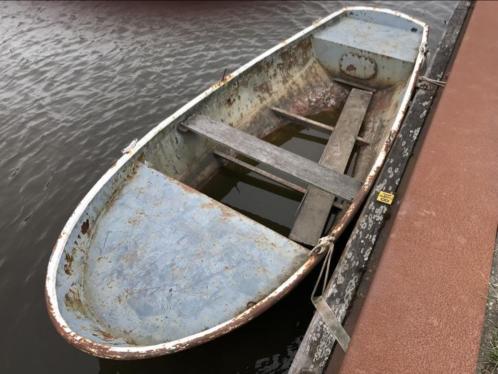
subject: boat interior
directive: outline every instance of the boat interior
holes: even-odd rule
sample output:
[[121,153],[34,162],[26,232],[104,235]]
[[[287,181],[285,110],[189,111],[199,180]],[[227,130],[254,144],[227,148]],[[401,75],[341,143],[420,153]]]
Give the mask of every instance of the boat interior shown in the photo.
[[[306,261],[309,251],[346,211],[361,187],[383,147],[401,107],[421,44],[423,28],[412,21],[387,13],[364,10],[349,10],[288,42],[252,65],[224,77],[201,98],[174,115],[143,144],[139,143],[130,153],[129,158],[100,188],[85,209],[67,242],[57,275],[57,295],[61,315],[71,329],[84,338],[106,346],[150,346],[179,340],[208,330],[234,318],[266,297],[291,277]],[[232,182],[220,187],[227,174]]]

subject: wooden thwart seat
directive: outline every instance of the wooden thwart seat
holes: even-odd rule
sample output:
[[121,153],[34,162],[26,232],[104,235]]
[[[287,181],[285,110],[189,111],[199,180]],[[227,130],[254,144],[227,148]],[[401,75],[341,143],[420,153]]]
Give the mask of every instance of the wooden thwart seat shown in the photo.
[[[307,193],[307,189],[296,184],[286,180],[271,173],[258,167],[252,165],[237,158],[222,152],[216,151],[214,153],[215,155],[241,167],[247,169],[264,177],[285,187],[303,194]],[[345,206],[337,201],[334,201],[334,207],[342,210]]]
[[[326,167],[334,170],[340,173],[344,173],[353,150],[356,139],[364,119],[369,104],[372,96],[372,92],[362,90],[353,88],[349,95],[335,127],[322,154],[319,164]],[[339,195],[315,188],[314,186],[309,186],[301,204],[293,227],[289,237],[295,241],[310,245],[315,245],[322,234],[323,230],[336,196],[340,197]]]
[[287,174],[291,175],[304,182],[348,201],[352,200],[361,186],[360,182],[348,176],[281,148],[221,122],[213,120],[206,116],[196,116],[188,121],[183,125],[188,129],[234,150],[239,153],[257,161],[268,165]]
[[[335,127],[313,120],[303,116],[298,115],[276,107],[272,107],[271,109],[274,113],[295,123],[306,126],[324,130],[331,132],[335,131]],[[357,136],[355,140],[364,145],[368,145],[371,143],[363,137]]]
[[267,171],[252,165],[248,163],[238,159],[237,158],[222,152],[215,151],[214,154],[222,158],[235,164],[258,174],[266,178],[284,186],[292,190],[305,194],[307,189],[296,184],[279,177]]

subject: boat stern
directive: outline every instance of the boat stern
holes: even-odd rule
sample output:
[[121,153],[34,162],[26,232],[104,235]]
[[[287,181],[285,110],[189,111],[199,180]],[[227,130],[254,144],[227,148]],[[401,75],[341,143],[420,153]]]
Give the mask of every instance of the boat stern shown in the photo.
[[425,42],[428,29],[427,25],[408,16],[390,10],[360,7],[349,8],[331,23],[313,35],[312,40],[314,53],[322,65],[333,75],[339,78],[374,88],[384,88],[405,81],[410,77],[420,52],[425,50]]

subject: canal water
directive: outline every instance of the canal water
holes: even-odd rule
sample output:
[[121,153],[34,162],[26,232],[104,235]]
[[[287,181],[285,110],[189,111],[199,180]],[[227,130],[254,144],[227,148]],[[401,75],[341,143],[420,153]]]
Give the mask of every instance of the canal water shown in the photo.
[[[175,110],[220,78],[225,70],[231,71],[316,20],[343,6],[347,2],[298,2],[144,3],[116,2],[109,3],[3,2],[0,6],[0,329],[0,373],[138,373],[161,372],[197,373],[285,373],[312,314],[309,295],[313,280],[309,278],[290,295],[266,313],[232,334],[189,351],[158,359],[130,362],[100,360],[80,352],[65,343],[50,324],[45,309],[43,287],[46,268],[51,249],[64,223],[78,202],[132,139],[140,137]],[[265,217],[278,232],[288,230],[290,216],[299,202],[299,195],[283,191],[277,200],[269,194],[256,204],[239,200],[240,187],[257,192],[265,189],[264,181],[247,174],[238,188],[230,188],[234,176],[228,169],[217,184],[206,187],[213,196],[223,196],[227,203],[237,205],[251,216]],[[420,18],[430,24],[430,49],[435,47],[455,6],[455,2],[377,1],[373,5],[393,8]],[[304,130],[285,139],[285,146],[311,155],[318,150],[311,145],[324,142],[314,130]],[[356,1],[346,4],[366,4]]]

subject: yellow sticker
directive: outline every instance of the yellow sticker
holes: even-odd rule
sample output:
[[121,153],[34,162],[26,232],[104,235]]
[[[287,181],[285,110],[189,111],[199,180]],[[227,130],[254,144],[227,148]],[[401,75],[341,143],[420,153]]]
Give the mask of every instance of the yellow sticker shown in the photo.
[[388,192],[382,191],[380,191],[377,197],[377,201],[390,205],[393,203],[394,198],[394,194]]

